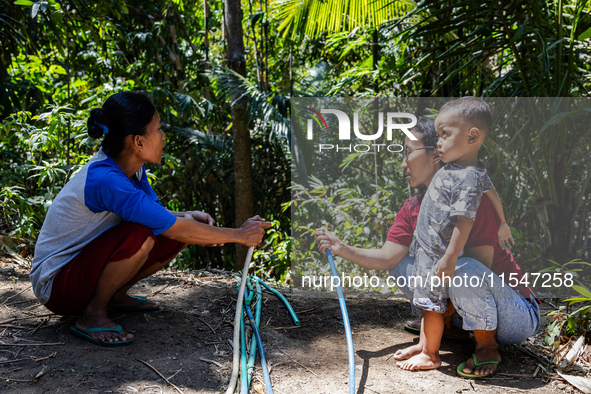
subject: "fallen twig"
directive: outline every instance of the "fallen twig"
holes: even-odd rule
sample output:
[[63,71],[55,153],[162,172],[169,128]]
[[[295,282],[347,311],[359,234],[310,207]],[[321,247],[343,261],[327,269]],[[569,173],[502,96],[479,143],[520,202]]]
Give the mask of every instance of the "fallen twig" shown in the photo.
[[135,358],[135,360],[140,362],[147,366],[151,369],[158,375],[168,384],[175,388],[178,392],[182,394],[182,392],[177,386],[172,383],[165,377],[156,369],[148,363],[144,361],[137,358]]
[[9,255],[13,257],[19,264],[20,266],[29,267],[30,269],[31,263],[31,262],[24,259],[10,248],[8,245],[4,244],[5,247]]
[[1,305],[5,305],[6,302],[11,299],[17,296],[30,289],[31,288],[31,284],[24,289],[17,293],[9,297],[0,304]]
[[317,307],[310,309],[302,311],[295,312],[298,316],[303,314],[310,313],[311,313],[316,310],[320,308],[320,306],[317,306]]
[[266,324],[264,324],[260,329],[259,327],[259,331],[261,331],[265,329],[270,323],[270,322],[272,319],[272,317],[268,317],[270,318],[268,319]]
[[215,330],[221,327],[222,325],[223,323],[224,325],[224,320],[222,319],[221,323],[213,330]]
[[210,325],[205,321],[200,318],[197,319],[209,327],[211,331],[215,334],[216,334],[215,329],[212,328],[211,325]]
[[39,380],[39,378],[43,376],[45,372],[46,368],[45,364],[40,371],[36,374],[32,381],[35,383]]
[[29,300],[25,300],[17,301],[9,303],[4,303],[1,305],[10,306],[25,303],[37,301],[36,299],[33,299]]
[[168,377],[168,380],[172,379],[172,378],[182,371],[182,368],[181,368],[172,375]]
[[52,319],[51,318],[50,316],[45,319],[33,330],[29,333],[31,335],[38,331],[41,327],[43,325]]
[[287,326],[283,327],[265,327],[259,331],[268,330],[278,330],[295,329],[302,327],[300,326]]
[[38,318],[50,316],[54,316],[56,314],[52,313],[47,313],[49,314],[36,315],[24,317],[17,318],[13,318],[6,320],[0,322],[0,326],[1,325],[14,322],[14,321],[30,319],[34,318]]
[[523,353],[535,359],[539,362],[543,364],[547,364],[549,360],[545,360],[535,353],[528,349],[515,344],[512,346],[517,349]]
[[154,291],[149,295],[152,296],[162,291],[167,287],[171,284],[170,283],[166,283],[165,285]]
[[9,328],[22,329],[26,329],[27,327],[15,325],[7,324],[0,324],[0,327],[3,328]]
[[313,314],[318,313],[325,312],[330,310],[339,309],[339,306],[333,306],[329,307],[325,307],[323,308],[318,307],[303,311],[304,312],[297,312],[295,313],[299,316],[303,314]]
[[32,305],[31,305],[24,308],[26,310],[32,310],[38,308],[43,307],[43,305],[39,303],[37,303]]
[[213,364],[221,368],[223,368],[223,365],[220,363],[216,361],[207,359],[201,357],[198,359],[204,362]]
[[35,359],[34,361],[37,362],[47,360],[47,359],[56,357],[57,353],[57,352],[58,351],[54,352],[48,356],[40,358]]
[[65,343],[42,343],[22,344],[19,343],[15,344],[8,344],[0,341],[0,346],[13,346],[17,347],[36,346],[50,346],[65,345]]

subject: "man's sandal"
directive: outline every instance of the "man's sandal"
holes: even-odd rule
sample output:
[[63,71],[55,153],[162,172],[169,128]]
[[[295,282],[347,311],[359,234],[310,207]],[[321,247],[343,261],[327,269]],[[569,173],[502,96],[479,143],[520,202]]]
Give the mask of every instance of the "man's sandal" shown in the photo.
[[479,363],[477,362],[475,353],[473,353],[472,356],[474,364],[472,371],[478,366],[489,364],[498,365],[496,370],[489,374],[481,375],[477,375],[473,373],[466,373],[462,371],[467,367],[467,362],[461,363],[457,368],[457,373],[461,376],[465,378],[482,378],[490,376],[496,372],[499,364],[501,360],[497,361],[493,360],[486,361]]

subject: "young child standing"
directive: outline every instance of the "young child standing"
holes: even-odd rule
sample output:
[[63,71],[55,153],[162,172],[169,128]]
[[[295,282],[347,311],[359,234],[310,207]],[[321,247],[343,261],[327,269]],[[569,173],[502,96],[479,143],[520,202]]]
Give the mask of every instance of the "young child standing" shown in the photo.
[[453,278],[456,262],[462,251],[469,235],[483,193],[490,198],[504,223],[504,217],[500,201],[482,163],[478,161],[478,151],[486,139],[492,126],[492,117],[490,108],[486,102],[474,97],[464,97],[447,103],[442,106],[434,123],[439,137],[437,148],[441,160],[447,164],[436,173],[426,192],[419,214],[410,253],[416,258],[412,274],[416,280],[414,286],[413,310],[422,309],[423,323],[421,338],[422,352],[396,364],[401,368],[409,370],[438,368],[441,364],[439,349],[444,327],[444,314],[447,308],[446,286],[436,278],[447,279]]

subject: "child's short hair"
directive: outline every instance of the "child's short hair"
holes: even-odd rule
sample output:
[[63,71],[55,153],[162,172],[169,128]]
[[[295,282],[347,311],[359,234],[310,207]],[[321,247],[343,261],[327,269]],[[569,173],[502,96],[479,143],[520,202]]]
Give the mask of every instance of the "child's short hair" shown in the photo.
[[451,110],[456,110],[462,118],[462,121],[470,124],[476,127],[485,133],[487,137],[492,127],[492,116],[490,107],[486,102],[479,98],[471,96],[468,96],[450,101],[444,104],[439,111],[441,113]]

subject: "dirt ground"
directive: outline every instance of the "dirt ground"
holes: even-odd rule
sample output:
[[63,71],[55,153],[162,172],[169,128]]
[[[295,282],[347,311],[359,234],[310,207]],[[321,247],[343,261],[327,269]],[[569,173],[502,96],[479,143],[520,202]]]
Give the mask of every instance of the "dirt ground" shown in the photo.
[[[148,313],[113,314],[114,320],[136,336],[133,345],[114,348],[96,346],[70,334],[68,328],[76,318],[51,315],[33,296],[26,271],[3,263],[0,274],[0,392],[13,393],[219,393],[225,392],[231,374],[233,322],[237,294],[236,280],[220,274],[163,272],[136,285],[132,293],[147,296],[163,304],[161,310]],[[437,370],[414,372],[402,371],[395,366],[393,355],[396,350],[418,341],[418,337],[403,330],[404,321],[412,317],[408,300],[357,294],[345,294],[352,328],[355,353],[357,394],[433,392],[452,393],[500,393],[509,392],[560,393],[579,392],[570,386],[545,374],[543,359],[531,356],[516,346],[501,347],[502,362],[498,373],[485,380],[469,380],[458,377],[454,369],[473,352],[473,343],[444,340],[441,349],[443,366]],[[261,322],[261,332],[275,393],[348,393],[348,365],[345,335],[336,295],[305,292],[300,290],[281,289],[301,319],[301,326],[295,327],[281,301],[265,290]],[[265,393],[259,357],[250,393]],[[168,379],[176,388],[164,381],[158,373]]]

